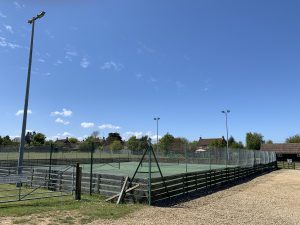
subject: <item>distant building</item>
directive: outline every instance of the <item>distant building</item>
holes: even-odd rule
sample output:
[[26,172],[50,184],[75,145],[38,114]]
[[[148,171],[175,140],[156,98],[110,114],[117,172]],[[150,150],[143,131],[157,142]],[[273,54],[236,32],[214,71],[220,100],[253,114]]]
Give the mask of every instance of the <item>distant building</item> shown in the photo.
[[20,143],[21,142],[21,138],[20,137],[16,137],[11,140],[16,143]]
[[197,146],[198,149],[202,149],[204,150],[208,149],[208,148],[213,142],[218,141],[225,143],[223,144],[226,145],[226,141],[223,135],[222,138],[211,138],[205,139],[201,137],[199,139]]
[[291,159],[294,161],[300,161],[300,143],[290,143],[286,144],[262,144],[260,150],[265,151],[271,151],[276,153],[277,162],[278,161],[287,161],[287,159]]

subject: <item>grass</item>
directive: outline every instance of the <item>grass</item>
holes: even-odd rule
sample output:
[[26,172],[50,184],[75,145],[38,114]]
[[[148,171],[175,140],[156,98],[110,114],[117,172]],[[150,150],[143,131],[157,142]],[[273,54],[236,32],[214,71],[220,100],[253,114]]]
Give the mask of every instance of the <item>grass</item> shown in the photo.
[[29,222],[34,224],[34,218],[38,221],[45,219],[50,219],[51,224],[75,224],[77,220],[81,224],[89,223],[98,219],[117,219],[137,210],[141,208],[142,206],[138,204],[126,204],[118,205],[111,203],[106,203],[103,197],[94,195],[93,196],[83,195],[81,201],[75,201],[72,196],[66,196],[58,198],[53,198],[27,201],[10,203],[4,203],[0,204],[0,217],[14,217],[13,224],[23,224]]

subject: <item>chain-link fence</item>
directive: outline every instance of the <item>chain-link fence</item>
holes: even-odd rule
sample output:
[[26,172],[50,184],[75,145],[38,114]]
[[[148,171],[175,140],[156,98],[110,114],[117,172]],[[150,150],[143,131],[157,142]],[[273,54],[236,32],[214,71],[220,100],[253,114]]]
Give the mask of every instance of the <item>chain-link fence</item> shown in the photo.
[[[252,167],[261,164],[267,164],[276,161],[276,156],[274,152],[240,149],[233,149],[219,148],[200,149],[193,151],[187,146],[182,146],[182,148],[171,151],[158,149],[154,149],[151,158],[151,164],[149,164],[149,156],[147,153],[144,159],[141,163],[139,170],[140,176],[144,177],[149,171],[149,166],[151,166],[151,172],[154,176],[158,175],[158,168],[155,157],[164,176],[175,174],[224,168],[229,167]],[[132,175],[139,164],[145,150],[114,150],[116,151],[95,149],[92,144],[86,151],[81,151],[75,146],[70,145],[58,146],[53,144],[46,146],[26,146],[24,154],[24,165],[63,165],[74,164],[78,162],[82,165],[84,172],[91,172],[91,163],[93,173],[109,173],[121,175]],[[0,165],[16,166],[18,158],[18,146],[6,146],[0,148]]]

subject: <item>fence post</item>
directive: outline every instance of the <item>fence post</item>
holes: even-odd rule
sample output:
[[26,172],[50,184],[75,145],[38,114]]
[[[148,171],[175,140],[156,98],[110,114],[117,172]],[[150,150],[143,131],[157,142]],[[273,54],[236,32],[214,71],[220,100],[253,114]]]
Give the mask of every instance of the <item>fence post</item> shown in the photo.
[[100,189],[101,175],[99,174],[97,174],[97,179],[96,192],[98,195],[100,193]]
[[75,186],[76,184],[75,191],[75,200],[81,200],[81,183],[82,169],[79,165],[79,163],[76,163],[76,179]]
[[92,194],[92,190],[93,176],[93,156],[94,148],[94,144],[92,141],[91,148],[91,154],[90,165],[91,163],[90,168],[90,195]]

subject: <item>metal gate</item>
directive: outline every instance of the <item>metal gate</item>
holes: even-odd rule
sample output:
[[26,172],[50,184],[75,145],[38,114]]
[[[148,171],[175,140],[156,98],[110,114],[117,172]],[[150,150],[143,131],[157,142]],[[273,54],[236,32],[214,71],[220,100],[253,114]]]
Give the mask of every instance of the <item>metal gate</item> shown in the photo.
[[17,167],[0,167],[0,203],[4,203],[29,200],[49,198],[73,195],[75,190],[75,166],[44,166],[23,167],[23,171],[22,175],[17,175]]

